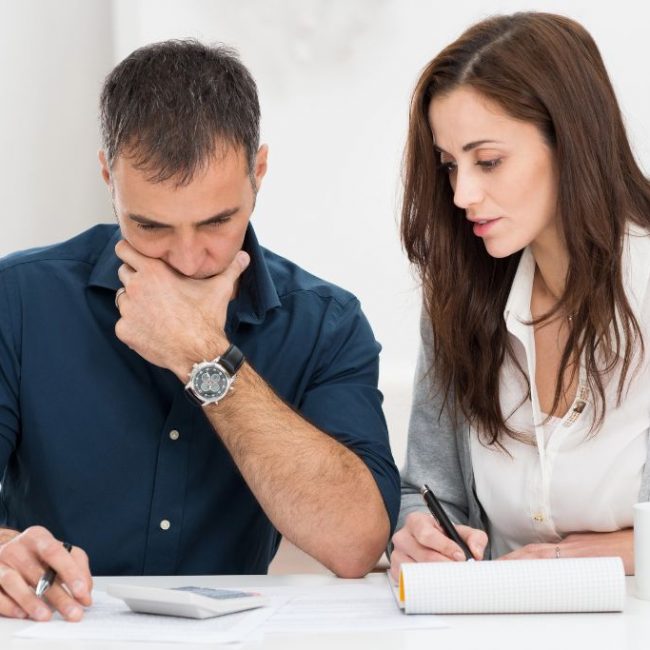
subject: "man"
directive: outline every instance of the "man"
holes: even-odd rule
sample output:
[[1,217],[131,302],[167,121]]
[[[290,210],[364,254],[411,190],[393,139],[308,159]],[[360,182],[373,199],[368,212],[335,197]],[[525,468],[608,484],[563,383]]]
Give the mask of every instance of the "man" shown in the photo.
[[[98,226],[63,244],[11,256],[0,262],[0,477],[0,545],[0,615],[48,620],[52,613],[32,591],[47,566],[56,569],[59,579],[45,594],[49,604],[69,620],[78,620],[90,601],[91,574],[193,574],[266,572],[282,534],[341,576],[361,576],[373,566],[388,541],[399,507],[399,477],[391,457],[377,386],[379,348],[355,297],[315,277],[259,246],[249,221],[267,166],[267,147],[259,145],[259,108],[254,80],[233,53],[224,47],[209,48],[193,41],[171,41],[138,49],[117,67],[106,80],[101,97],[102,134],[101,171],[111,193],[118,226]],[[69,555],[61,542],[74,545]]]

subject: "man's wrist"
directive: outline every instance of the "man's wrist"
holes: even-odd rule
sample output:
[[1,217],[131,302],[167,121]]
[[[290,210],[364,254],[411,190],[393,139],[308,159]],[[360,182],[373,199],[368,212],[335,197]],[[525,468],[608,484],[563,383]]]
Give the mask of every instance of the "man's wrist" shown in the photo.
[[190,375],[195,364],[205,361],[211,361],[225,353],[230,345],[228,339],[223,335],[216,335],[209,341],[206,340],[203,345],[198,345],[192,350],[186,353],[171,369],[184,384],[188,381]]

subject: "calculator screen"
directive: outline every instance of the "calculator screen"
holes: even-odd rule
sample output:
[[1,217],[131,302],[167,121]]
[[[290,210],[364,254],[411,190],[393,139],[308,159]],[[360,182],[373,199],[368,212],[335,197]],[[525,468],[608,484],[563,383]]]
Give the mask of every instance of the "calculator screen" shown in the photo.
[[175,588],[174,590],[188,592],[218,600],[258,596],[259,594],[234,590],[216,589],[191,586]]

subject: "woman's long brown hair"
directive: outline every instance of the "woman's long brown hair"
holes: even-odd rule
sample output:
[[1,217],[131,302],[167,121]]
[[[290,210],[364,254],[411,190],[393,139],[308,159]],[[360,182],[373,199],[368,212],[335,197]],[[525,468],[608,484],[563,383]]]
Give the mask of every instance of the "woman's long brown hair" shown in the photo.
[[435,381],[447,400],[477,427],[486,443],[499,445],[500,434],[522,439],[522,434],[508,426],[500,405],[499,386],[500,368],[508,356],[514,361],[503,314],[521,252],[499,260],[490,256],[460,209],[454,206],[448,175],[436,162],[428,111],[432,99],[461,86],[470,87],[497,104],[510,116],[536,125],[552,149],[558,172],[558,217],[569,260],[565,291],[556,307],[536,323],[560,313],[573,314],[557,377],[552,414],[563,396],[563,378],[576,372],[577,360],[582,359],[596,407],[594,427],[601,423],[605,412],[604,377],[620,366],[618,397],[619,403],[636,349],[643,353],[643,339],[623,287],[622,254],[627,221],[650,228],[650,184],[639,168],[630,149],[618,104],[597,46],[583,27],[566,17],[542,13],[521,13],[487,19],[473,26],[426,66],[413,93],[404,163],[404,194],[401,228],[403,244],[423,283],[423,305],[433,328]]

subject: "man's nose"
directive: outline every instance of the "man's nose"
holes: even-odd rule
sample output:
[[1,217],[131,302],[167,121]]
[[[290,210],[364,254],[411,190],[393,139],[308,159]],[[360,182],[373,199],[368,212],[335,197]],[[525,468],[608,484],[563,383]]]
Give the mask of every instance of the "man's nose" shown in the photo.
[[173,246],[168,255],[167,263],[184,276],[191,277],[195,276],[199,271],[203,262],[203,252],[197,241],[192,238],[176,241]]

